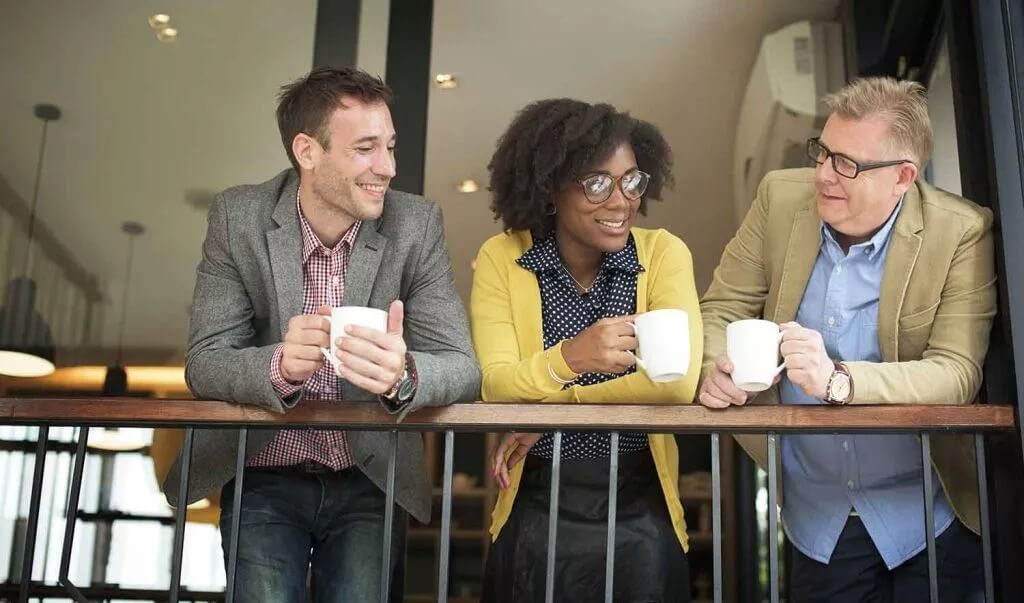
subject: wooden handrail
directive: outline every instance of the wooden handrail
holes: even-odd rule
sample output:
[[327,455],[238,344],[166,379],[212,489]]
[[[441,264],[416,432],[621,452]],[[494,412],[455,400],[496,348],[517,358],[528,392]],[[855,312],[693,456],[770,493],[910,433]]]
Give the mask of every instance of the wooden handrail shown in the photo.
[[304,401],[283,415],[253,406],[214,401],[137,398],[0,398],[0,424],[102,425],[107,426],[221,426],[280,427],[329,426],[351,429],[391,429],[421,431],[457,430],[462,431],[623,429],[641,431],[692,432],[724,431],[739,432],[933,431],[975,432],[1013,429],[1014,408],[1006,405],[860,405],[845,407],[790,405],[735,407],[720,412],[697,405],[627,405],[465,403],[417,411],[398,424],[396,416],[386,413],[377,402]]

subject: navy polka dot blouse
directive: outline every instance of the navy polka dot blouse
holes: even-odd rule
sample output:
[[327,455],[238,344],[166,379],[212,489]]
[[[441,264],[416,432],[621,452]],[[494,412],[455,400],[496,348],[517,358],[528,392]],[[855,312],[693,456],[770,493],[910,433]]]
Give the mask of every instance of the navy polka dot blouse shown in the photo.
[[[639,262],[634,240],[631,234],[627,244],[620,252],[604,254],[595,284],[588,293],[580,294],[559,256],[555,236],[536,240],[534,245],[516,261],[520,266],[535,273],[538,279],[541,297],[544,348],[548,349],[566,339],[574,337],[602,318],[633,314],[636,310],[637,274],[645,270]],[[610,433],[568,432],[563,433],[561,458],[565,460],[603,458],[610,456]],[[622,432],[619,440],[620,454],[646,449],[648,442],[646,433]],[[575,384],[584,386],[596,384],[635,372],[635,366],[620,374],[582,373],[569,387]],[[551,459],[553,451],[553,435],[547,432],[530,450],[529,454]]]

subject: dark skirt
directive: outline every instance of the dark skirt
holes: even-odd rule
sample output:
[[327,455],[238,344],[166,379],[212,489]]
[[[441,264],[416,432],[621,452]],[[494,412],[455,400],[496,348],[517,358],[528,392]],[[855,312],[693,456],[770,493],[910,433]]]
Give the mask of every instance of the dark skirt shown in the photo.
[[[650,451],[620,454],[615,544],[614,600],[618,602],[689,602],[689,576],[687,559],[675,534]],[[604,601],[608,499],[608,458],[562,461],[556,549],[554,601],[575,602]],[[551,461],[528,455],[510,517],[489,552],[484,575],[482,601],[492,603],[544,601],[551,470]]]

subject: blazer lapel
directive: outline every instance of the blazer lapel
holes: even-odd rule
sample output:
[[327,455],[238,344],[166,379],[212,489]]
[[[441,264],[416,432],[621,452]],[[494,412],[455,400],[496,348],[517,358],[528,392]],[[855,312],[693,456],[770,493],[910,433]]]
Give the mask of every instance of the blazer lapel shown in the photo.
[[353,246],[349,260],[349,264],[346,274],[343,304],[347,306],[366,306],[388,241],[379,231],[380,227],[380,219],[363,222]]
[[266,235],[273,280],[277,295],[280,337],[283,338],[289,319],[302,312],[303,298],[302,253],[302,235],[296,205],[298,179],[293,177],[284,187],[272,217],[280,227],[270,231]]
[[771,320],[778,323],[794,320],[821,246],[821,220],[812,204],[797,212],[792,223],[786,256],[779,283],[779,293]]
[[898,360],[898,339],[899,315],[905,298],[906,292],[922,243],[919,233],[923,228],[923,222],[920,191],[916,184],[905,195],[902,208],[894,226],[889,245],[880,292],[878,319],[878,337],[883,361],[893,362]]

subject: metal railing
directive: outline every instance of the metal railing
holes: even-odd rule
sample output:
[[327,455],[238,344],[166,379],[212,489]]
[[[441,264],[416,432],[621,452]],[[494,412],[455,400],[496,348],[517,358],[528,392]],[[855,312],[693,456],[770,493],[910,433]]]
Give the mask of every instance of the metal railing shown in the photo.
[[[768,491],[770,600],[775,603],[779,597],[776,448],[780,433],[913,433],[920,436],[924,481],[925,526],[933,526],[931,467],[931,438],[933,434],[974,433],[980,502],[986,601],[994,601],[985,458],[984,432],[1014,429],[1013,407],[997,405],[862,405],[847,407],[782,405],[741,407],[718,412],[699,406],[507,404],[463,404],[420,410],[399,423],[375,403],[306,400],[282,416],[251,406],[208,401],[161,400],[159,406],[146,399],[118,398],[57,399],[53,398],[0,398],[0,424],[39,426],[18,601],[27,601],[31,593],[52,593],[52,586],[31,583],[31,578],[49,429],[53,426],[79,426],[58,581],[65,594],[77,601],[88,600],[68,578],[89,427],[186,427],[178,499],[187,501],[191,454],[196,429],[232,427],[239,429],[231,533],[228,549],[226,601],[233,601],[246,444],[249,430],[312,427],[392,432],[386,484],[385,530],[382,542],[382,568],[389,568],[394,517],[396,455],[398,431],[445,432],[442,490],[442,508],[437,601],[446,602],[451,529],[454,433],[500,431],[554,432],[547,561],[546,601],[553,599],[561,441],[562,431],[610,431],[611,443],[605,601],[612,601],[619,432],[711,434],[713,592],[716,603],[723,599],[720,435],[755,433],[768,435]],[[182,597],[180,583],[186,512],[180,508],[176,513],[168,599],[174,603]],[[926,528],[931,601],[938,601],[934,531]],[[381,577],[380,601],[388,601],[390,572],[385,569]]]

